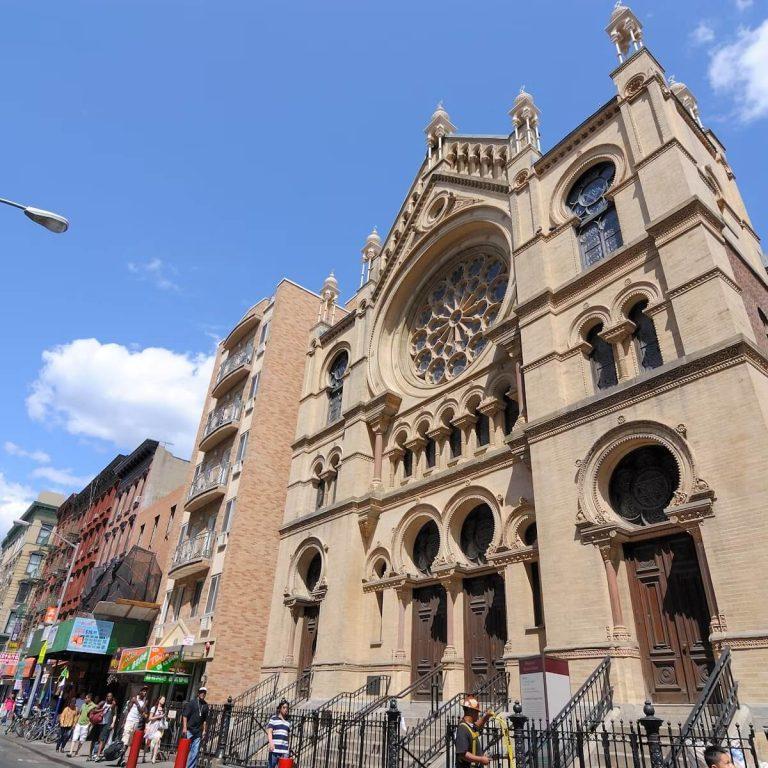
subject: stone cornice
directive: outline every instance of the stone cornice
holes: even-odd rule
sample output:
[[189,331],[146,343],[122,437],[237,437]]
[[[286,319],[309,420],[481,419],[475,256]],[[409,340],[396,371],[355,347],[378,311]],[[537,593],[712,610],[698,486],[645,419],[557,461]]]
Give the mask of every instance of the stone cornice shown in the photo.
[[357,316],[357,312],[351,312],[339,320],[332,326],[317,337],[321,346],[324,346],[333,340],[342,332],[353,325]]
[[768,376],[768,358],[744,336],[739,335],[710,348],[683,357],[613,388],[605,394],[596,395],[576,403],[569,408],[527,424],[525,428],[526,437],[531,444],[569,430],[627,407],[721,370],[745,363],[749,363]]
[[668,290],[667,297],[671,299],[679,296],[694,288],[714,279],[720,279],[737,293],[741,294],[741,288],[725,273],[719,267],[715,267],[675,287]]

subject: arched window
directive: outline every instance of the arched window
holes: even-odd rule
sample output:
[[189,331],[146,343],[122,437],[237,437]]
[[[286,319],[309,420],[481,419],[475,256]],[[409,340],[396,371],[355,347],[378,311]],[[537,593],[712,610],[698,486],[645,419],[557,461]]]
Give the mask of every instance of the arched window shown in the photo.
[[577,231],[583,265],[586,268],[596,263],[623,244],[617,214],[613,202],[606,199],[605,195],[613,182],[615,175],[615,166],[610,162],[603,162],[594,166],[581,175],[571,189],[566,201],[569,208],[580,220]]
[[341,417],[343,390],[343,378],[348,366],[348,354],[345,350],[338,354],[330,368],[329,375],[329,383],[327,388],[329,404],[328,405],[328,416],[327,423],[331,423],[337,420]]
[[462,433],[460,428],[456,425],[452,425],[449,437],[450,452],[451,458],[457,458],[462,455]]
[[403,464],[403,473],[404,477],[411,477],[413,470],[413,453],[411,449],[404,449],[402,460]]
[[461,550],[472,563],[481,564],[486,562],[486,552],[492,540],[494,531],[494,523],[493,514],[488,504],[480,504],[468,514],[461,528],[460,541]]
[[639,361],[643,370],[650,370],[662,365],[663,363],[655,327],[653,321],[645,312],[648,304],[648,300],[643,300],[634,305],[627,317],[636,325],[633,334],[633,339],[637,342]]
[[434,438],[427,438],[425,446],[425,452],[426,464],[428,468],[434,467],[436,463],[436,442]]
[[513,430],[516,422],[519,416],[519,404],[506,393],[503,395],[504,411],[504,434],[509,435]]
[[307,591],[311,593],[315,588],[319,582],[322,569],[322,559],[320,553],[316,552],[309,563],[307,569],[305,580]]
[[586,340],[592,347],[589,356],[593,370],[597,389],[604,389],[618,384],[618,379],[612,345],[598,335],[603,329],[603,324],[599,323],[591,329],[587,336]]
[[439,529],[434,521],[430,520],[422,526],[415,538],[413,549],[413,561],[417,568],[421,573],[428,574],[431,572],[431,566],[439,551],[440,543]]
[[532,546],[537,543],[537,528],[536,523],[531,523],[526,529],[522,537],[523,543],[527,546]]
[[490,440],[490,421],[488,416],[476,409],[475,414],[476,418],[475,425],[475,429],[477,444],[479,446],[483,446],[488,444]]
[[760,321],[762,325],[764,335],[768,338],[768,318],[764,312],[758,307],[757,311]]

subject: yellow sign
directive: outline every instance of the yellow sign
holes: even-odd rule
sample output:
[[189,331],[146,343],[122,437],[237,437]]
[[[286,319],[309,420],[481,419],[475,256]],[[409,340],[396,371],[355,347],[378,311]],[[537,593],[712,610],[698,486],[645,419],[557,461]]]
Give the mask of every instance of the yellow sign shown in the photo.
[[43,664],[44,662],[47,650],[47,640],[42,643],[37,661],[38,664]]

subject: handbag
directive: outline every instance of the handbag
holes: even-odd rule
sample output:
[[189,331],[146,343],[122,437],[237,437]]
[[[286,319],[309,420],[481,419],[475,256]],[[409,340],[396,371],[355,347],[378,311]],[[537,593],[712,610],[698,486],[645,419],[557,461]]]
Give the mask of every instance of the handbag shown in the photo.
[[93,708],[88,714],[88,718],[91,724],[96,725],[101,725],[103,721],[104,716],[104,712],[103,708]]

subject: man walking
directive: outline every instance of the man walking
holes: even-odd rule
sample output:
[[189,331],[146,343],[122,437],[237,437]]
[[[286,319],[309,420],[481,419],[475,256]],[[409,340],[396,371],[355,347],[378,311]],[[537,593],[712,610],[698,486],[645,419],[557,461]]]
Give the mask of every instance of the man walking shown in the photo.
[[[90,712],[97,706],[93,701],[92,694],[87,693],[83,703],[79,710],[78,715],[72,736],[72,742],[67,756],[72,757],[78,754],[82,745],[86,740],[91,727],[91,723],[89,717]],[[74,753],[71,751],[74,747]]]
[[149,687],[145,685],[142,687],[137,695],[131,698],[128,707],[128,713],[124,725],[122,739],[123,743],[126,748],[130,747],[131,740],[133,733],[136,729],[143,729],[147,716]]
[[268,768],[276,768],[280,757],[289,757],[289,737],[291,725],[288,719],[289,709],[289,703],[286,699],[282,699],[279,704],[275,715],[270,718],[267,725],[268,746],[269,750],[268,763]]
[[488,711],[482,716],[480,716],[478,700],[470,695],[462,704],[464,715],[457,728],[455,739],[456,768],[469,768],[475,765],[490,765],[490,758],[481,754],[479,742],[479,735],[490,716]]
[[182,711],[182,735],[191,740],[190,747],[186,768],[196,768],[201,741],[206,733],[209,707],[205,700],[207,693],[207,687],[201,686],[198,690],[197,700],[185,702]]

